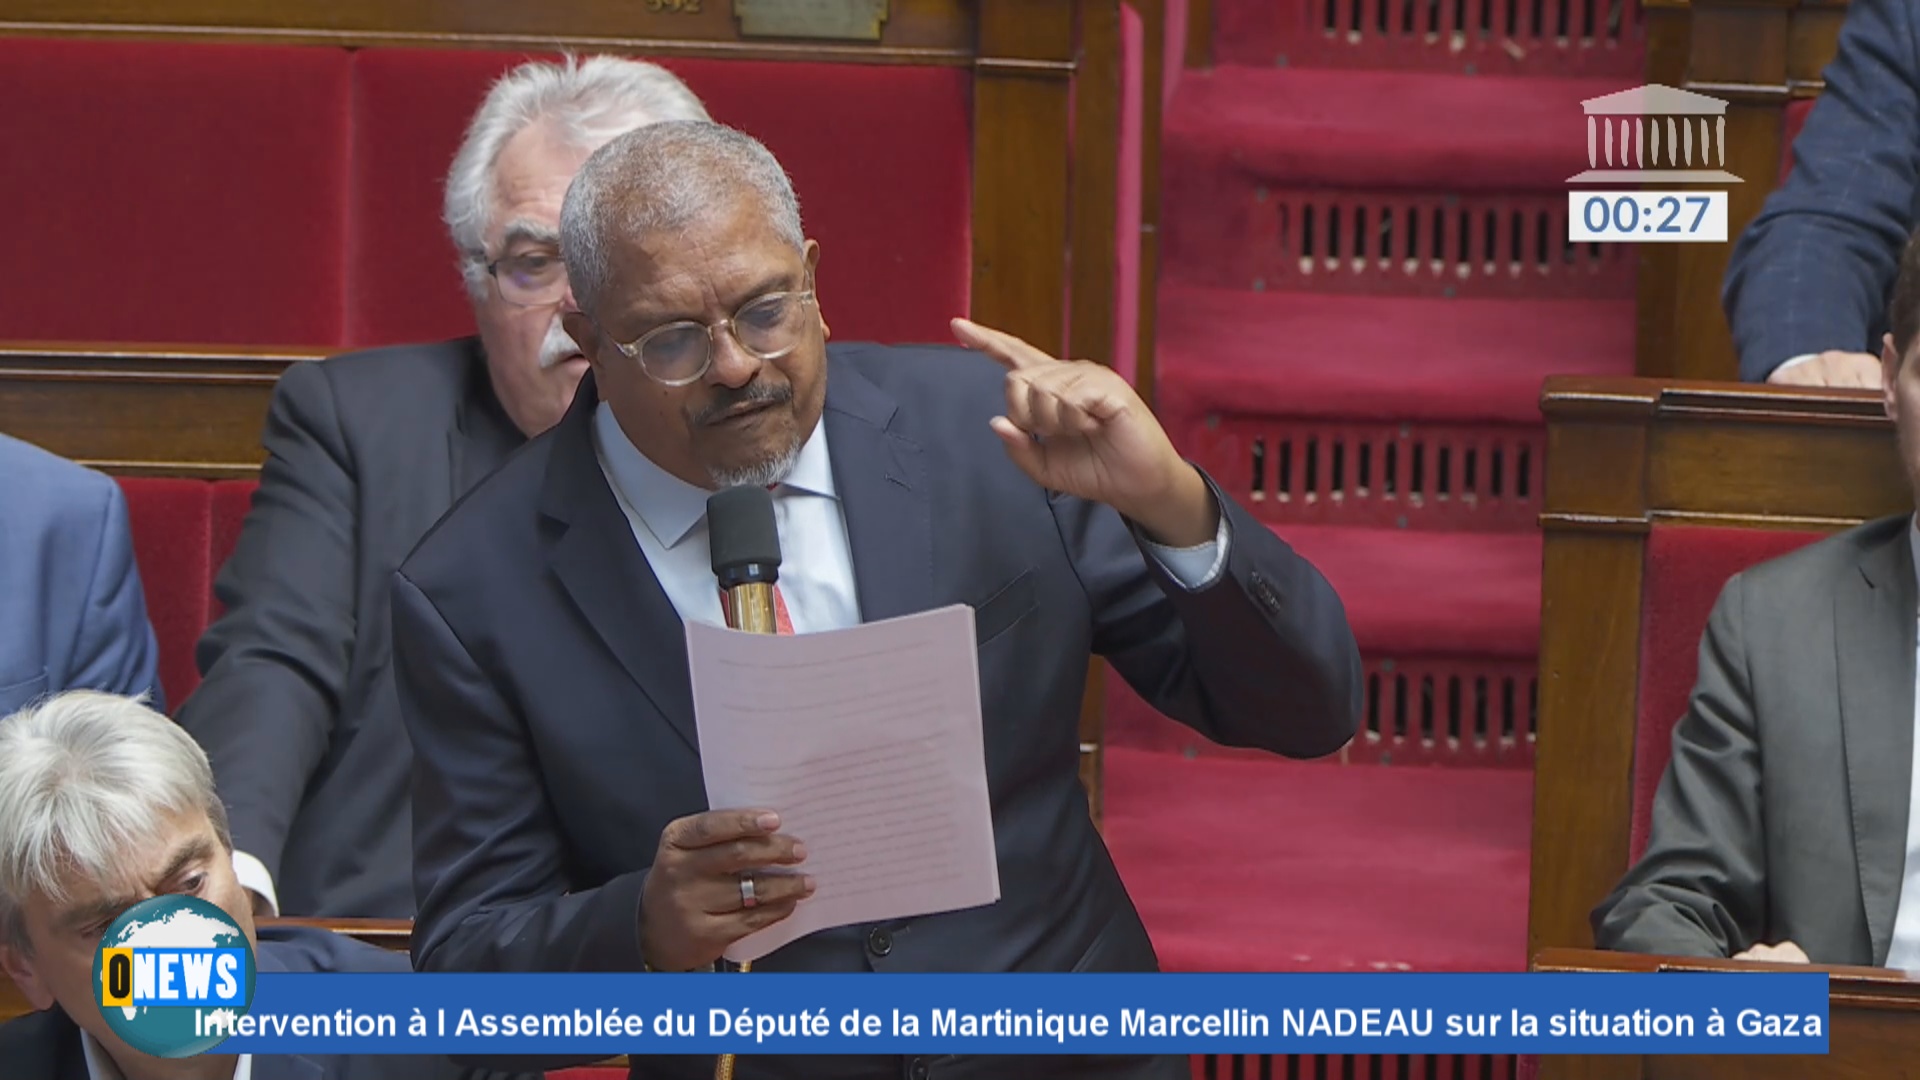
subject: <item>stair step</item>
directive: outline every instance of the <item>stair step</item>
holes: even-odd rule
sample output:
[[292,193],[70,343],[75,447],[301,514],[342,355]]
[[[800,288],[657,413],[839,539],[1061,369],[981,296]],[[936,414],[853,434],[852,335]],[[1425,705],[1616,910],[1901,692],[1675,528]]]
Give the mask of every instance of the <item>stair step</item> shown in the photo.
[[1436,3],[1431,0],[1219,0],[1214,9],[1214,61],[1220,64],[1309,67],[1363,67],[1381,70],[1445,70],[1469,74],[1524,74],[1536,76],[1617,75],[1627,82],[1639,82],[1644,72],[1645,19],[1638,4],[1618,4],[1610,0],[1574,0],[1553,4],[1514,0]]
[[1170,159],[1165,172],[1166,218],[1162,227],[1162,280],[1230,289],[1419,296],[1441,298],[1634,299],[1637,244],[1573,242],[1569,239],[1569,201],[1565,193],[1455,194],[1367,190],[1271,188],[1254,178],[1203,163]]
[[[1338,761],[1524,768],[1531,765],[1537,703],[1536,678],[1542,544],[1539,532],[1465,533],[1296,525],[1274,530],[1328,579],[1341,599],[1361,651],[1366,682],[1360,732]],[[1109,669],[1105,685],[1106,742],[1110,746],[1227,758],[1264,757],[1256,752],[1219,747],[1154,710]]]
[[1548,374],[1627,375],[1634,371],[1635,306],[1631,300],[1480,300],[1238,291],[1167,283],[1159,293],[1155,408],[1175,431],[1207,415],[1458,424],[1540,424],[1539,394]]
[[1102,834],[1167,971],[1183,972],[1244,971],[1524,971],[1533,776],[1523,770],[1336,768],[1269,757],[1257,760],[1198,758],[1116,747],[1105,755]]
[[1628,88],[1621,79],[1563,79],[1291,68],[1226,67],[1188,73],[1180,82],[1166,124],[1162,153],[1189,168],[1197,163],[1278,186],[1431,191],[1561,192],[1568,179],[1587,168],[1587,133],[1581,101]]
[[1293,549],[1319,569],[1341,597],[1362,652],[1385,657],[1452,656],[1529,661],[1538,654],[1542,538],[1538,532],[1490,533],[1434,532],[1325,526],[1293,526],[1275,530]]

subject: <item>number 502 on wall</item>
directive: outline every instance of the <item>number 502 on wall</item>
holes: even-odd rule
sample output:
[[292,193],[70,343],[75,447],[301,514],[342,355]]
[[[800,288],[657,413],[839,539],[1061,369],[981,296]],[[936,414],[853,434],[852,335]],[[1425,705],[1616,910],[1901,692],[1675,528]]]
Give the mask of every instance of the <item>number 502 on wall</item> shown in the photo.
[[1725,242],[1728,238],[1728,193],[1724,191],[1570,191],[1569,195],[1569,242]]

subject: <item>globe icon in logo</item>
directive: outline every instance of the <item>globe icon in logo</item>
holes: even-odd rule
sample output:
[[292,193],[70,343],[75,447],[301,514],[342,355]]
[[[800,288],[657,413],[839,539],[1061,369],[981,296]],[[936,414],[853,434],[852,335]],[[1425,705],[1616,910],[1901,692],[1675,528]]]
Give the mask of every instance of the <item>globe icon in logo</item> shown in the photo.
[[158,1057],[181,1058],[211,1051],[233,1033],[233,1023],[246,1013],[253,996],[256,971],[252,947],[240,926],[218,906],[196,897],[168,895],[145,900],[124,912],[104,933],[93,966],[94,984],[106,1024],[132,1049]]

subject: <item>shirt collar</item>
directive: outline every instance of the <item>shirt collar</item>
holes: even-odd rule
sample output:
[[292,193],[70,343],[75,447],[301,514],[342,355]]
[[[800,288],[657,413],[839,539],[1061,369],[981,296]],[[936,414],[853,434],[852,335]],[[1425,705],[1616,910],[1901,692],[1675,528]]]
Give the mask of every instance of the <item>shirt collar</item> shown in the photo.
[[[665,548],[675,547],[704,519],[710,490],[692,485],[661,468],[634,447],[618,424],[609,404],[603,401],[596,406],[593,427],[595,445],[612,484],[634,514],[641,519]],[[801,493],[836,498],[823,417],[817,422],[786,480],[776,489],[776,493]]]
[[[103,1046],[82,1028],[80,1032],[84,1057],[90,1080],[125,1080],[124,1075]],[[251,1055],[242,1054],[237,1059],[233,1080],[251,1080]]]

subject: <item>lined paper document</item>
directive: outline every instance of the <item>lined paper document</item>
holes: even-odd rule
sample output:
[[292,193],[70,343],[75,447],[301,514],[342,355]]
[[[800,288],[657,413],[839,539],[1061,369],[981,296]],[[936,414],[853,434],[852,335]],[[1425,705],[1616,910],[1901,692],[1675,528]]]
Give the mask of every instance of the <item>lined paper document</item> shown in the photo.
[[742,940],[725,954],[734,962],[753,961],[809,933],[838,926],[919,916],[994,903],[1000,893],[986,777],[973,608],[959,605],[837,631],[798,635],[749,634],[697,622],[687,623],[691,680],[705,783],[711,808],[770,808],[781,815],[783,832],[804,842],[808,856],[799,870],[815,877],[817,891],[788,918]]

